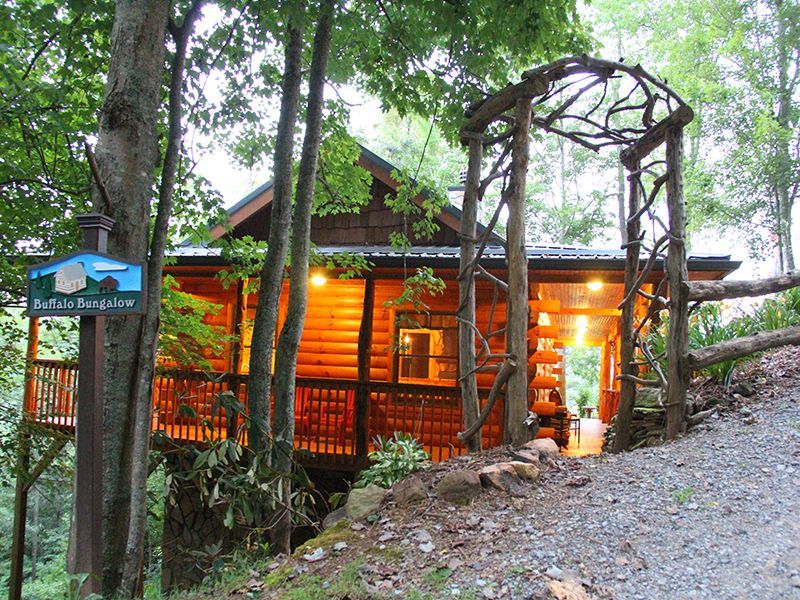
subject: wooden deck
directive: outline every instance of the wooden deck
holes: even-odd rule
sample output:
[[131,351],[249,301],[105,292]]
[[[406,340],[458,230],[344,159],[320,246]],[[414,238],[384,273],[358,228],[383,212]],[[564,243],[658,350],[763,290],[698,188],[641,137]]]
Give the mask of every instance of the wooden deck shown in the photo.
[[[296,387],[295,422],[295,446],[300,460],[308,466],[347,470],[362,469],[376,436],[390,436],[396,431],[410,433],[421,442],[434,461],[441,461],[466,452],[456,437],[462,422],[460,388],[377,382],[359,382],[350,380],[298,378]],[[177,443],[199,444],[241,434],[242,410],[246,410],[248,376],[235,374],[163,370],[158,373],[154,382],[152,429]],[[43,426],[73,432],[78,374],[77,365],[49,359],[36,359],[32,365],[32,391],[24,409],[32,419]],[[484,443],[488,446],[499,445],[502,439],[503,401],[499,398],[484,428]],[[488,395],[488,390],[481,390],[482,399]]]
[[601,453],[604,439],[604,435],[607,427],[600,419],[592,419],[582,418],[580,421],[580,441],[577,434],[573,432],[570,438],[569,444],[566,448],[562,449],[561,454],[565,456],[582,456]]

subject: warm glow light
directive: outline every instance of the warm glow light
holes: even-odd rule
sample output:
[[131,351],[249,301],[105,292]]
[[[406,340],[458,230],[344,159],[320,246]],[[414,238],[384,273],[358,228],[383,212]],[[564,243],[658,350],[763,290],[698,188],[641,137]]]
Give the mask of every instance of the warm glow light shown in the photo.
[[325,284],[327,280],[323,275],[319,274],[316,274],[311,277],[311,281],[312,285],[317,286],[321,286]]
[[409,335],[405,335],[404,339],[404,343],[407,345],[409,345],[411,341]]
[[580,329],[584,329],[585,330],[588,326],[588,320],[587,316],[583,315],[579,315],[576,320],[577,327]]
[[603,287],[603,283],[600,281],[592,281],[587,283],[587,287],[592,291],[598,291]]

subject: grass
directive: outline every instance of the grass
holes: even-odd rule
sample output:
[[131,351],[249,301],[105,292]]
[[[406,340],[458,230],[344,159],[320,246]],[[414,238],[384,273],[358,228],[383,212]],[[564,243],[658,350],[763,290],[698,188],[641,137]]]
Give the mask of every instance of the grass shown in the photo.
[[694,489],[690,486],[686,486],[686,487],[676,491],[674,494],[675,499],[678,504],[682,504],[688,501],[692,497],[694,493]]

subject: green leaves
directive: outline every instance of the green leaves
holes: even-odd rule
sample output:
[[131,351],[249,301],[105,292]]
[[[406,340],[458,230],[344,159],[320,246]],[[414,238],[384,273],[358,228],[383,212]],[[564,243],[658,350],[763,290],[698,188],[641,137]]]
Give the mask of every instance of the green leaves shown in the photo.
[[408,433],[402,432],[395,432],[392,437],[388,438],[377,437],[373,440],[375,449],[367,455],[373,464],[361,473],[354,487],[364,487],[371,484],[384,488],[388,488],[412,473],[429,467],[429,455],[425,451],[421,443]]

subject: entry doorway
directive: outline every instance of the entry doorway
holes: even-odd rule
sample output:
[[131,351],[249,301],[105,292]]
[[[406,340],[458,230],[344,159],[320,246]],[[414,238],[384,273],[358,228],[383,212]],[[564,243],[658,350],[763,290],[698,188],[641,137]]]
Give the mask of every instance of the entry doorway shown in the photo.
[[578,422],[574,423],[569,445],[562,453],[570,457],[601,453],[606,426],[597,416],[600,402],[600,389],[602,357],[602,348],[596,345],[564,345],[564,380],[567,406]]

